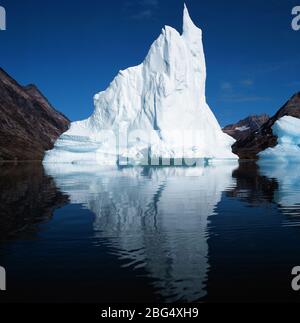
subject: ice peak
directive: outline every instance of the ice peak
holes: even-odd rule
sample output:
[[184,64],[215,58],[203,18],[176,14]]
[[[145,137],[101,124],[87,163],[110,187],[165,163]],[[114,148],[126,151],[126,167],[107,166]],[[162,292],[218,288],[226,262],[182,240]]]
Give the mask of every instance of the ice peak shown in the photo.
[[189,37],[196,34],[197,37],[199,34],[199,32],[202,36],[202,33],[201,29],[197,27],[194,23],[191,18],[187,7],[185,3],[184,5],[183,20],[183,36],[187,36]]

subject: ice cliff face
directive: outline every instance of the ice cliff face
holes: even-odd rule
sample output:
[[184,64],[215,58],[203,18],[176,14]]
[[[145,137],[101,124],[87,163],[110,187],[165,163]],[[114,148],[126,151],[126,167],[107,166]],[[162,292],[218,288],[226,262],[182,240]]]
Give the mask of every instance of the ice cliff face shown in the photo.
[[269,161],[290,162],[294,161],[299,162],[300,160],[300,119],[289,116],[285,116],[277,121],[274,125],[272,129],[274,134],[278,137],[278,144],[273,148],[269,148],[259,154],[261,162]]
[[96,94],[94,98],[95,110],[92,116],[86,120],[73,123],[69,131],[62,135],[56,144],[54,150],[46,153],[45,162],[97,162],[103,164],[116,163],[118,156],[140,160],[150,157],[175,158],[216,158],[220,159],[237,158],[230,149],[235,140],[223,133],[215,117],[206,102],[205,94],[206,68],[202,40],[202,31],[194,25],[185,6],[183,21],[183,32],[181,36],[174,28],[166,26],[157,40],[153,43],[145,60],[142,64],[120,72],[110,85],[106,91]]

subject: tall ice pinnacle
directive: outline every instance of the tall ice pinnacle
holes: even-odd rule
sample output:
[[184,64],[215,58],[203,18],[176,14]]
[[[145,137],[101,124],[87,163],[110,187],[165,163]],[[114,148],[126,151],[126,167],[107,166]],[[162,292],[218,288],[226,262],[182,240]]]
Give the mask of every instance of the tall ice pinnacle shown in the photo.
[[200,90],[202,96],[205,96],[206,69],[206,65],[202,39],[202,30],[195,25],[191,18],[188,10],[186,4],[184,4],[183,23],[183,32],[182,36],[185,40],[188,47],[192,54],[193,65],[195,66],[195,71],[202,74],[200,76],[200,79],[197,80],[201,86]]
[[[190,36],[194,38],[195,36],[195,41],[199,42],[199,39],[203,38],[202,37],[202,30],[195,25],[192,20],[189,14],[186,4],[184,4],[183,23],[183,36],[187,38]],[[197,38],[198,36],[198,39],[196,39]]]
[[121,157],[128,157],[134,160],[140,160],[147,157],[178,158],[189,158],[234,159],[238,157],[232,153],[231,148],[234,141],[231,137],[223,133],[215,117],[206,102],[205,94],[206,68],[202,39],[202,30],[195,26],[185,5],[183,17],[183,33],[179,34],[173,27],[165,26],[157,40],[152,45],[147,56],[142,64],[119,72],[106,91],[96,94],[94,98],[95,109],[93,115],[86,120],[72,123],[70,130],[63,134],[56,143],[54,150],[47,152],[44,162],[96,162],[101,164],[114,163]]

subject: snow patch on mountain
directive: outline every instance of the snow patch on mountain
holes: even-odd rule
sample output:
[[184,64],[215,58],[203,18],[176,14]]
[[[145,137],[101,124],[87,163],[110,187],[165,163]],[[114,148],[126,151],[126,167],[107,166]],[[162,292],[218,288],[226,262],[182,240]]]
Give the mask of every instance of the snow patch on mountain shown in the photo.
[[235,130],[242,132],[246,131],[250,129],[250,127],[244,126],[240,127],[235,128]]

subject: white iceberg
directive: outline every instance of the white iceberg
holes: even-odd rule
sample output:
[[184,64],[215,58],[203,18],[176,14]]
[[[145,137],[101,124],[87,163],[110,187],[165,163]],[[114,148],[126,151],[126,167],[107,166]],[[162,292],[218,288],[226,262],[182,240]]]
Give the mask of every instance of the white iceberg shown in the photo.
[[157,40],[153,43],[145,60],[142,64],[120,72],[110,85],[107,90],[95,95],[94,100],[95,110],[92,116],[86,120],[72,123],[70,129],[59,138],[53,150],[46,153],[45,163],[84,163],[115,164],[118,160],[119,156],[137,161],[152,158],[197,158],[220,159],[238,159],[233,153],[231,147],[235,141],[228,135],[222,132],[220,125],[206,102],[205,92],[206,74],[206,67],[202,41],[202,31],[194,25],[185,6],[183,21],[183,33],[179,34],[175,29],[166,26]]
[[270,162],[300,162],[300,119],[289,116],[284,116],[276,122],[272,128],[273,132],[278,138],[278,144],[273,148],[269,148],[259,154],[260,160],[261,163]]

